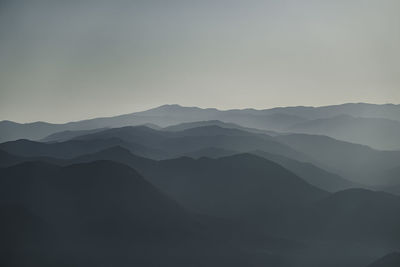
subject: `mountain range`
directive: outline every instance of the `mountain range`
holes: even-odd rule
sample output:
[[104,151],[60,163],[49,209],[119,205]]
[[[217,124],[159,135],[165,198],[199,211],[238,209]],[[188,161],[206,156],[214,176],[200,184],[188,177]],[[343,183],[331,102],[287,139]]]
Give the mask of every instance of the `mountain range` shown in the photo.
[[169,105],[126,115],[60,124],[43,123],[19,124],[7,121],[0,122],[0,211],[2,215],[0,235],[0,266],[187,266],[204,267],[209,266],[340,267],[397,267],[400,247],[400,154],[397,137],[400,109],[398,105],[376,105],[359,103],[314,108],[308,107],[287,107],[264,110],[247,109],[226,111]]
[[9,121],[0,121],[0,128],[1,136],[0,142],[22,139],[40,140],[52,134],[59,132],[73,131],[94,130],[100,128],[109,128],[144,124],[165,127],[177,124],[201,121],[218,120],[223,122],[236,124],[246,128],[253,128],[263,131],[294,132],[299,133],[322,134],[345,141],[359,143],[383,150],[393,150],[400,149],[400,143],[398,139],[400,128],[400,106],[391,104],[379,105],[360,103],[350,103],[341,105],[318,107],[289,107],[260,110],[250,109],[232,110],[203,109],[195,107],[185,107],[177,105],[166,105],[145,111],[105,118],[98,118],[61,124],[55,124],[40,122],[22,124]]

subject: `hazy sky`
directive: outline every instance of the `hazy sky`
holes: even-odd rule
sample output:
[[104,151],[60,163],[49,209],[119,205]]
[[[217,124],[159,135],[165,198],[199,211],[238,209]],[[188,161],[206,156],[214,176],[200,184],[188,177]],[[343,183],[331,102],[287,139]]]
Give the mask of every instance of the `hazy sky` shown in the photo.
[[59,0],[39,1],[0,0],[0,118],[23,122],[40,120],[59,122],[134,112],[168,103],[225,109],[250,107],[259,108],[294,105],[322,105],[349,102],[400,103],[400,0],[263,0],[205,0],[199,1],[181,0],[106,1],[76,0],[63,1]]

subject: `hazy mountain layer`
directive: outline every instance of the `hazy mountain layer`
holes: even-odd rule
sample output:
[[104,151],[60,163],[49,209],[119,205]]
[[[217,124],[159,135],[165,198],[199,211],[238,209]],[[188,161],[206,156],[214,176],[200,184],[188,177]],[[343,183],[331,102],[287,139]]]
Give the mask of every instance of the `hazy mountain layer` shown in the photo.
[[[61,124],[53,124],[40,122],[24,124],[6,121],[0,122],[1,142],[19,139],[27,139],[38,140],[57,132],[88,130],[107,127],[118,127],[134,125],[153,124],[164,127],[182,123],[213,120],[219,120],[226,123],[235,123],[243,127],[274,131],[286,131],[295,130],[306,131],[310,133],[324,133],[345,140],[370,145],[382,149],[399,149],[400,145],[395,137],[399,134],[398,127],[395,122],[389,120],[400,121],[400,109],[398,105],[376,105],[359,103],[361,104],[347,104],[334,106],[316,107],[296,107],[276,108],[264,110],[245,109],[241,110],[229,110],[223,111],[215,109],[203,109],[195,107],[184,107],[177,105],[167,105],[141,112],[106,118],[99,118]],[[357,121],[348,128],[348,121],[339,122],[335,120],[331,123],[332,117],[344,115],[362,118],[353,118]],[[378,135],[369,134],[365,129],[373,129]],[[323,120],[323,129],[319,126],[322,122],[315,119],[328,119],[327,121]],[[335,128],[336,132],[331,132],[326,129]],[[357,136],[357,132],[362,135]]]

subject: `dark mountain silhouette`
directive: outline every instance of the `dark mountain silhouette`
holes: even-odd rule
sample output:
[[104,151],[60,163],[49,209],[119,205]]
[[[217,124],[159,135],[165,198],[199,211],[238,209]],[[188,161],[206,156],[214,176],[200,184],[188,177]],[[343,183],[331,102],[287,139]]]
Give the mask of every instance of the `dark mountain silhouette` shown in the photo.
[[247,220],[246,216],[265,218],[269,216],[268,211],[272,212],[284,207],[299,206],[320,199],[328,193],[305,182],[300,178],[277,164],[257,156],[249,154],[241,154],[217,159],[203,158],[196,160],[186,157],[169,160],[155,161],[135,156],[125,149],[116,147],[101,152],[76,158],[66,163],[87,162],[101,159],[122,162],[136,169],[153,184],[175,199],[182,205],[193,211],[216,216],[243,218]]
[[321,240],[342,240],[348,242],[357,242],[379,245],[383,247],[400,246],[400,197],[386,193],[361,189],[347,189],[333,194],[321,200],[314,203],[303,210],[299,210],[298,214],[295,212],[291,214],[292,218],[288,219],[289,225],[284,231],[289,231],[295,229],[302,235],[315,238]]
[[292,173],[272,162],[250,154],[242,154],[216,159],[203,158],[196,160],[184,158],[160,161],[158,171],[153,169],[146,172],[150,180],[160,188],[188,207],[200,212],[221,216],[247,218],[247,216],[266,217],[270,216],[269,212],[287,206],[295,206],[305,204],[320,198],[327,194],[323,191],[308,184]]
[[333,192],[354,187],[357,187],[357,185],[343,178],[338,175],[324,170],[310,163],[297,161],[286,157],[273,154],[262,151],[254,151],[252,153],[260,156],[277,163],[296,174],[304,180],[311,184],[329,192]]
[[376,187],[379,191],[380,190],[400,196],[400,184],[395,184],[397,185],[383,186],[378,186]]
[[380,118],[366,118],[354,117],[347,115],[339,115],[334,117],[312,120],[293,125],[287,129],[288,131],[302,133],[326,135],[338,139],[350,142],[367,145],[377,149],[388,150],[393,150],[400,149],[400,119],[396,120],[392,120]]
[[14,155],[9,153],[5,151],[0,150],[0,167],[6,167],[20,163],[26,161],[26,158]]
[[7,216],[1,222],[2,239],[0,243],[7,253],[0,258],[1,266],[64,266],[68,265],[81,266],[119,265],[162,266],[244,266],[252,265],[254,260],[247,251],[251,245],[268,250],[268,254],[258,255],[258,259],[270,264],[280,264],[281,260],[279,255],[271,255],[277,248],[281,249],[291,244],[286,241],[268,238],[249,229],[244,231],[230,223],[187,213],[174,201],[166,196],[145,180],[135,171],[127,166],[109,161],[97,161],[89,163],[72,165],[64,167],[38,162],[29,162],[0,170],[0,207],[2,214]]
[[[360,186],[343,178],[338,175],[324,170],[310,163],[298,161],[290,158],[258,150],[259,151],[252,151],[249,153],[257,155],[272,161],[284,167],[298,176],[310,184],[329,192],[333,192],[354,187],[358,187]],[[226,150],[218,148],[209,147],[207,148],[187,153],[183,156],[186,156],[197,159],[202,157],[217,158],[239,154],[239,152],[230,150]]]
[[[323,170],[309,163],[296,161],[285,157],[276,155],[261,151],[255,151],[251,153],[260,156],[277,163],[284,167],[312,185],[327,191],[332,192],[351,187],[355,187],[355,185],[339,176]],[[129,150],[120,146],[115,146],[100,151],[93,154],[86,154],[74,159],[71,161],[64,161],[59,159],[48,157],[26,157],[16,156],[0,150],[0,166],[8,166],[27,161],[43,161],[58,164],[63,164],[75,162],[88,162],[102,159],[115,161],[127,164],[135,168],[143,169],[141,165],[146,164],[150,166],[155,165],[157,162],[142,157],[133,155]],[[240,152],[211,147],[187,153],[185,156],[197,159],[204,157],[213,158],[219,158],[239,154]]]
[[[239,219],[248,223],[260,223],[265,231],[288,238],[313,240],[304,251],[293,252],[283,251],[286,259],[295,262],[284,266],[296,266],[301,263],[308,267],[312,258],[319,263],[315,265],[334,266],[349,260],[346,251],[354,251],[353,258],[364,264],[354,266],[365,266],[366,262],[371,261],[370,257],[362,256],[369,248],[357,248],[350,246],[352,242],[385,246],[395,246],[400,237],[397,237],[399,221],[399,198],[384,193],[357,189],[342,191],[331,195],[309,185],[280,166],[262,158],[247,154],[215,159],[202,158],[197,160],[186,158],[158,161],[151,160],[133,155],[127,150],[121,147],[114,147],[103,151],[69,160],[60,160],[58,164],[66,165],[78,162],[90,162],[101,159],[120,161],[135,168],[160,190],[176,200],[188,209],[226,217]],[[325,257],[307,256],[303,253],[312,253],[313,250],[319,253],[327,253]],[[330,244],[331,240],[335,242],[344,242],[340,249],[335,247],[334,243]],[[328,249],[338,251],[329,259]],[[327,243],[324,249],[319,247],[322,241]],[[242,238],[253,240],[252,235]],[[113,177],[117,172],[112,169]],[[36,171],[29,170],[30,175]],[[99,168],[99,172],[106,172]],[[27,188],[33,188],[30,184]],[[276,245],[272,240],[272,246]],[[189,216],[190,221],[193,217]]]
[[398,252],[394,252],[389,254],[388,254],[381,258],[366,267],[396,267],[400,266],[400,253]]
[[[160,194],[136,172],[127,166],[109,161],[99,161],[85,164],[79,164],[63,167],[46,163],[36,162],[27,162],[1,170],[2,175],[1,198],[3,202],[19,203],[48,221],[56,224],[59,220],[66,221],[68,216],[80,217],[76,214],[68,214],[68,207],[79,203],[75,201],[83,201],[85,205],[97,205],[90,207],[79,206],[79,208],[85,209],[86,219],[90,221],[90,217],[103,216],[108,213],[112,213],[117,205],[120,212],[128,213],[130,209],[141,214],[134,221],[144,226],[151,223],[153,217],[158,215],[161,220],[163,215],[165,221],[171,215],[162,214],[169,214],[181,219],[183,212],[179,206]],[[154,202],[148,202],[146,206],[141,206],[140,201],[145,197]],[[58,213],[54,210],[57,208],[63,208],[63,213]],[[127,199],[123,206],[119,206],[123,199]],[[68,196],[74,196],[75,199],[68,200]],[[92,202],[91,198],[96,199],[97,203]],[[52,212],[47,211],[48,207]],[[57,213],[59,217],[54,217]],[[74,224],[79,222],[69,222]],[[104,191],[105,187],[109,189]]]

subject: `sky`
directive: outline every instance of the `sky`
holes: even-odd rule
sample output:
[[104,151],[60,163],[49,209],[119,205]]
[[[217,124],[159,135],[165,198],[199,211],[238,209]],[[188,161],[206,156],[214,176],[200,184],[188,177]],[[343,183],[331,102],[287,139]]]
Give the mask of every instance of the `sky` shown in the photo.
[[396,0],[211,0],[194,1],[188,0],[109,0],[72,0],[68,1],[0,0],[0,119],[21,122],[41,121],[62,122],[129,113],[167,104],[180,104],[186,106],[215,107],[220,109],[241,108],[267,108],[279,106],[318,106],[351,102],[386,103],[400,104],[400,1]]

